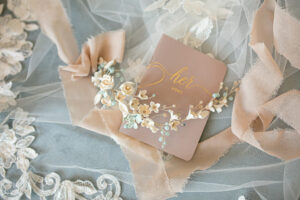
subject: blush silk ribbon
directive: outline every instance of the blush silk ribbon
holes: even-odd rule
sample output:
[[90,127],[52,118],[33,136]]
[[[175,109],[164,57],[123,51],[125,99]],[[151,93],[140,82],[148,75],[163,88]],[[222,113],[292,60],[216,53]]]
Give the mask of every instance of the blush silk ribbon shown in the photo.
[[[118,130],[123,119],[119,110],[101,110],[93,106],[93,99],[97,91],[91,82],[89,75],[96,70],[98,58],[102,57],[106,60],[115,59],[118,63],[122,61],[125,45],[125,32],[121,30],[104,33],[89,39],[84,45],[79,56],[76,41],[72,32],[70,24],[60,1],[56,0],[29,0],[32,11],[36,16],[41,26],[42,31],[56,44],[59,56],[68,66],[59,68],[60,75],[64,89],[65,97],[73,124],[112,138],[119,144],[129,162],[134,178],[137,197],[144,200],[163,199],[175,196],[177,192],[181,192],[190,175],[196,170],[204,170],[214,165],[236,142],[246,142],[267,153],[284,160],[292,159],[300,156],[300,91],[292,90],[274,98],[283,80],[283,75],[272,56],[273,47],[280,54],[286,57],[294,67],[300,68],[300,54],[299,50],[300,38],[300,23],[281,8],[272,0],[265,0],[261,7],[257,10],[252,28],[250,45],[258,56],[257,61],[241,81],[240,89],[235,98],[232,115],[232,123],[231,127],[204,141],[199,144],[192,160],[187,162],[175,157],[167,161],[163,161],[160,152],[154,148],[129,137]],[[276,116],[286,122],[293,129],[282,129],[268,130],[271,122]]]

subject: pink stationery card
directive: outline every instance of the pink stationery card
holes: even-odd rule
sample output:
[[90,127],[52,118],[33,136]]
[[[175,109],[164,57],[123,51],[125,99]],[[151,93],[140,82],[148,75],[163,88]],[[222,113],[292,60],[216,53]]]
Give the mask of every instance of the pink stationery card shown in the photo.
[[[180,114],[184,118],[188,113],[189,105],[197,105],[202,100],[206,104],[210,100],[213,93],[218,92],[220,82],[224,79],[227,69],[225,64],[204,54],[173,39],[163,34],[157,46],[151,61],[149,64],[140,84],[139,89],[147,90],[147,95],[155,94],[155,98],[150,100],[164,105],[176,105],[176,107],[172,108],[175,112]],[[161,144],[158,140],[160,136],[160,132],[153,133],[148,129],[140,126],[136,129],[127,129],[121,126],[120,131],[134,138],[164,151],[170,154],[187,161],[192,158],[206,124],[208,118],[203,119],[195,119],[186,121],[185,125],[178,127],[178,131],[170,131],[170,135],[166,139],[166,144],[164,148],[161,148]],[[159,113],[151,118],[162,123],[166,121],[166,114]]]

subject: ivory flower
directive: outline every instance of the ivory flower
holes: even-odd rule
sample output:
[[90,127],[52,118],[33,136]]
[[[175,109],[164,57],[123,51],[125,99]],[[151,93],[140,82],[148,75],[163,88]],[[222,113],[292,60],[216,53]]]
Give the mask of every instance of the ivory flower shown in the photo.
[[101,79],[103,75],[103,71],[102,70],[98,70],[100,71],[95,72],[93,76],[95,78],[100,80]]
[[135,90],[135,83],[131,82],[127,82],[123,83],[120,87],[121,91],[126,95],[129,96],[134,94]]
[[147,93],[146,95],[147,91],[145,90],[140,90],[138,96],[141,100],[147,100],[148,98]]
[[156,113],[160,112],[159,111],[160,104],[158,103],[156,103],[152,101],[150,103],[150,107],[151,111],[155,112]]
[[118,102],[120,111],[122,112],[123,117],[126,117],[128,114],[129,113],[128,108],[126,104],[122,102]]
[[145,118],[145,120],[144,118],[141,124],[142,127],[150,128],[150,127],[154,126],[154,121],[153,120],[149,118]]
[[226,98],[224,98],[218,102],[220,103],[220,104],[224,106],[229,106],[227,104],[228,102]]
[[94,84],[94,86],[99,87],[100,87],[101,79],[103,75],[101,70],[96,72],[95,72],[93,76],[92,75],[91,80]]
[[97,93],[95,97],[94,98],[94,105],[96,105],[100,102],[102,98],[102,94],[101,93]]
[[205,108],[211,111],[211,112],[215,112],[214,103],[212,99],[206,106]]
[[93,84],[95,85],[93,86],[99,87],[100,83],[100,79],[98,79],[94,77],[91,78]]
[[126,97],[127,96],[123,95],[123,93],[119,91],[118,91],[115,97],[115,100],[118,101],[123,101]]
[[138,99],[136,98],[132,98],[129,103],[130,108],[133,110],[137,110],[140,103]]
[[171,130],[173,130],[177,131],[178,130],[177,126],[178,127],[179,124],[180,126],[180,121],[174,120],[176,121],[171,121],[169,124],[169,125],[171,128]]
[[145,117],[148,117],[151,112],[149,108],[149,105],[145,104],[144,105],[140,105],[138,108],[138,112]]
[[168,111],[170,114],[170,121],[177,120],[179,120],[179,118],[178,114],[175,114],[173,110],[168,110]]
[[103,90],[108,90],[113,88],[114,84],[114,78],[111,76],[107,74],[106,74],[101,78],[100,89]]
[[209,117],[207,116],[211,113],[207,110],[203,110],[205,111],[200,111],[198,114],[198,118],[203,119],[207,117]]
[[194,119],[198,119],[196,118],[198,117],[196,112],[194,110],[194,106],[190,106],[189,109],[188,116],[187,114],[186,120]]
[[107,96],[101,99],[101,103],[106,106],[111,106],[112,104],[112,102],[110,96]]
[[215,109],[217,112],[218,113],[222,112],[222,109],[223,105],[219,104],[220,105],[215,105]]
[[112,60],[107,63],[105,63],[104,70],[108,70],[112,65],[115,65],[115,62],[116,61]]
[[157,127],[153,126],[151,126],[150,129],[152,133],[156,133],[159,129]]

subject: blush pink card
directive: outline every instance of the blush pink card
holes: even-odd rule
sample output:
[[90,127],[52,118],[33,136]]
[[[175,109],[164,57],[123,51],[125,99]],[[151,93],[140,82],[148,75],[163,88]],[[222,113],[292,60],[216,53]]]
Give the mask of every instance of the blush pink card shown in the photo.
[[[225,76],[227,68],[225,64],[208,56],[169,37],[170,36],[163,35],[158,44],[154,54],[145,74],[140,84],[140,89],[145,89],[149,95],[153,94],[157,95],[151,100],[162,105],[171,105],[175,103],[176,107],[172,109],[182,117],[186,117],[190,105],[196,105],[202,100],[205,104],[210,100],[213,93],[218,91],[220,82],[222,82]],[[186,125],[182,127],[178,127],[178,131],[171,131],[170,136],[166,137],[166,146],[161,150],[187,161],[191,159],[195,151],[205,126],[208,118],[204,119],[186,120]],[[139,126],[139,129],[125,129],[122,124],[120,131],[138,140],[153,146],[158,149],[161,149],[161,144],[158,140],[160,133],[152,133],[149,129]],[[161,115],[151,118],[156,121],[165,122],[169,119]]]

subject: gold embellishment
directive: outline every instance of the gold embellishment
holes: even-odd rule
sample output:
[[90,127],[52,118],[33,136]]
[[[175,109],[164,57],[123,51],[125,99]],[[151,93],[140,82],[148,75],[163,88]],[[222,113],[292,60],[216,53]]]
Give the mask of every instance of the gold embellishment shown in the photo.
[[[171,81],[173,85],[172,90],[177,93],[182,95],[184,90],[194,88],[199,88],[209,96],[211,96],[211,92],[206,88],[200,84],[194,82],[194,76],[184,76],[184,72],[185,72],[189,69],[188,66],[184,66],[174,73],[170,73],[161,63],[157,62],[153,62],[147,66],[147,69],[156,68],[160,70],[161,74],[161,78],[157,81],[138,86],[140,88],[145,88],[157,85],[164,81],[167,77],[169,81]],[[179,85],[180,89],[178,87]]]
[[132,82],[127,82],[123,83],[120,87],[120,88],[123,94],[125,94],[127,96],[133,95],[135,92],[135,84]]
[[[192,119],[203,119],[209,116],[210,112],[215,112],[219,113],[222,112],[223,108],[228,106],[228,102],[233,100],[233,96],[238,89],[239,82],[234,82],[232,88],[224,87],[223,82],[220,83],[219,91],[217,93],[213,93],[211,99],[205,106],[202,100],[196,105],[190,105],[188,114],[182,118],[179,114],[174,112],[173,108],[177,106],[173,105],[170,106],[162,105],[152,100],[156,95],[147,93],[147,90],[141,90],[136,94],[137,87],[138,87],[136,83],[128,81],[123,82],[124,78],[118,69],[114,65],[114,61],[107,62],[100,58],[99,63],[98,70],[92,77],[92,81],[95,86],[99,88],[99,91],[95,97],[94,102],[96,105],[101,102],[103,106],[110,107],[117,104],[123,116],[123,124],[124,128],[130,128],[137,129],[139,126],[150,129],[154,133],[160,132],[159,142],[161,143],[161,148],[164,148],[166,144],[166,137],[169,136],[171,131],[176,131],[181,127],[186,125],[185,122]],[[186,87],[191,87],[194,85],[193,81],[193,77],[189,78],[186,77],[183,79],[180,74],[186,69],[183,68],[169,77],[175,84],[182,84]],[[161,115],[168,119],[166,122],[160,123],[153,120],[156,116]],[[121,81],[117,84],[117,80]]]

